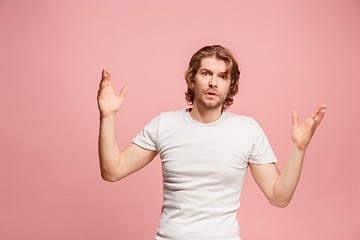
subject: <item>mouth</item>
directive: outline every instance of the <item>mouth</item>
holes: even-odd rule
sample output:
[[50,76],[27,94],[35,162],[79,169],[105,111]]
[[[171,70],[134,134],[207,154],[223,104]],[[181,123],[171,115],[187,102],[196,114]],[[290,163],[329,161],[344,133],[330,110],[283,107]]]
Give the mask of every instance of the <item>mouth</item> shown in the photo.
[[205,93],[207,97],[208,96],[210,98],[214,98],[218,96],[218,94],[214,91],[209,91]]

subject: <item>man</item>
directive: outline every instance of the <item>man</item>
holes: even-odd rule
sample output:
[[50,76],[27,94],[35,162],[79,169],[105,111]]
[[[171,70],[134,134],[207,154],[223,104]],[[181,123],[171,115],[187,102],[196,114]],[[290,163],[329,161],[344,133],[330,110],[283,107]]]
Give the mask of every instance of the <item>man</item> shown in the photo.
[[236,217],[243,180],[248,165],[256,182],[271,204],[280,207],[285,207],[289,204],[298,183],[306,149],[325,112],[325,105],[321,105],[303,124],[298,124],[297,111],[292,113],[292,150],[286,167],[281,174],[275,164],[277,160],[263,131],[253,118],[224,111],[233,101],[233,97],[238,92],[239,72],[237,62],[228,50],[218,45],[203,47],[192,56],[185,77],[187,85],[186,99],[192,108],[178,111],[162,113],[148,124],[123,151],[119,152],[115,138],[115,114],[122,106],[127,89],[123,87],[119,96],[115,96],[110,79],[110,72],[103,70],[98,95],[98,105],[100,113],[99,155],[102,178],[108,181],[117,181],[144,167],[159,153],[162,162],[163,180],[163,206],[156,240],[171,239],[187,240],[194,239],[239,240],[239,227]]

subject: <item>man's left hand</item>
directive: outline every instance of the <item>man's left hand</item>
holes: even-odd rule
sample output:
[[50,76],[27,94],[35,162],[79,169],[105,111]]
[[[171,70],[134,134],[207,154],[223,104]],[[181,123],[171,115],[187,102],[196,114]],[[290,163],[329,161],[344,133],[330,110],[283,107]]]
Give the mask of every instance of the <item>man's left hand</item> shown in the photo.
[[326,105],[320,105],[309,118],[306,119],[303,124],[298,124],[298,115],[297,111],[293,111],[292,116],[292,139],[294,144],[297,148],[297,149],[301,151],[305,151],[316,129],[319,125],[325,113],[325,111]]

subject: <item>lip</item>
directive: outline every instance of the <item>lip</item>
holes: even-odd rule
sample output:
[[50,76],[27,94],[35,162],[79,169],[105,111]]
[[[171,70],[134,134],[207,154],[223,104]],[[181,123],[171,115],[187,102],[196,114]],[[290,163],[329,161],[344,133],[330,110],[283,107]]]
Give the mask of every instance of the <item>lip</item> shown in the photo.
[[214,91],[209,91],[205,93],[208,98],[214,98],[218,96],[218,94]]
[[208,95],[213,95],[218,96],[218,94],[214,91],[209,91],[205,93]]

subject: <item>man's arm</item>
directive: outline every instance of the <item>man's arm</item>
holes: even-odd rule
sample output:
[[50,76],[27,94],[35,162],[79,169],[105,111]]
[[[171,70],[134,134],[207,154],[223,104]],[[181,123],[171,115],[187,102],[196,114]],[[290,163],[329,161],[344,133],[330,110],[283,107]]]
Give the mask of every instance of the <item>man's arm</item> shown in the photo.
[[115,116],[117,112],[122,106],[127,89],[127,85],[123,87],[119,96],[116,96],[112,87],[110,78],[111,74],[105,68],[102,72],[102,78],[100,84],[97,98],[98,102],[98,106],[100,113],[100,121],[99,140],[98,145],[101,175],[104,180],[113,182],[121,179],[133,173],[147,165],[156,156],[157,152],[155,151],[144,149],[131,142],[122,152],[120,152],[116,142],[115,131]]
[[249,163],[250,169],[256,182],[271,204],[280,207],[285,207],[289,204],[297,186],[300,176],[305,153],[305,152],[316,129],[319,125],[324,115],[326,106],[322,104],[303,124],[299,125],[297,113],[295,110],[292,117],[293,121],[292,132],[292,138],[293,142],[290,157],[284,170],[281,174],[274,163],[266,164],[259,164]]

